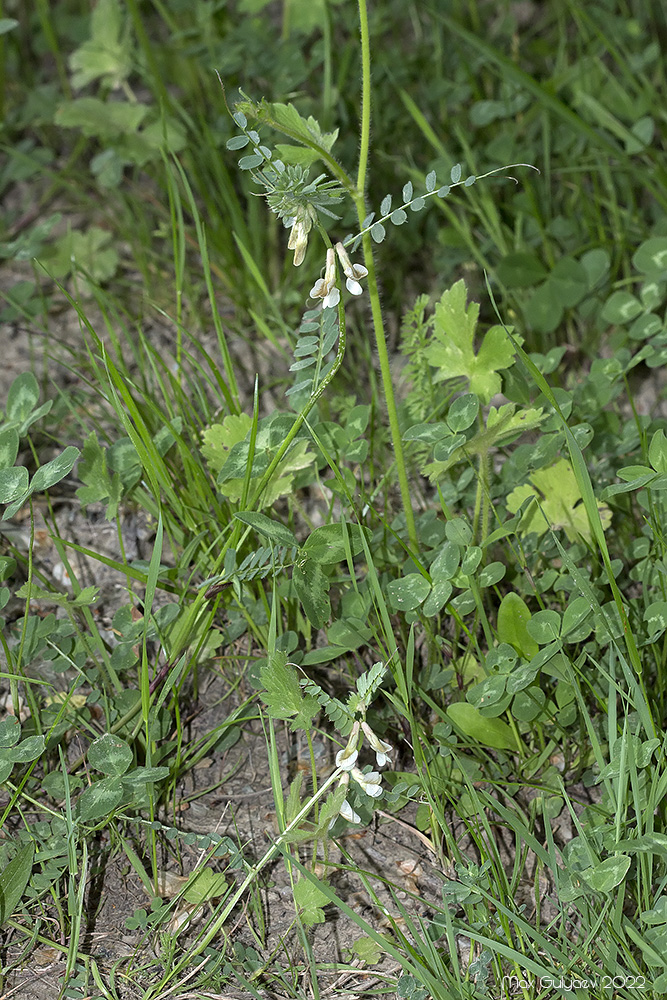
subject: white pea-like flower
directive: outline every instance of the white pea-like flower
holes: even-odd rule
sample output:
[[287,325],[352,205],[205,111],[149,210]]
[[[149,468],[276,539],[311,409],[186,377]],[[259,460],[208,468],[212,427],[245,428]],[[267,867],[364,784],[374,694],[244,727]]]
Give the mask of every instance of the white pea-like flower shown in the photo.
[[381,796],[383,791],[381,785],[382,777],[380,773],[376,771],[371,771],[367,773],[362,772],[359,768],[353,767],[351,771],[351,777],[358,783],[365,793],[371,797],[376,798]]
[[354,811],[347,800],[346,798],[342,804],[340,810],[340,815],[346,820],[351,823],[359,824],[361,820],[360,816]]
[[290,232],[288,243],[288,249],[294,251],[294,266],[299,266],[303,261],[307,247],[308,241],[308,235],[312,226],[312,220],[307,216],[301,216],[294,219]]
[[361,295],[364,290],[358,280],[367,276],[368,272],[367,268],[361,264],[352,264],[343,244],[339,242],[335,248],[346,276],[346,286],[350,293],[356,296]]
[[350,771],[355,766],[358,755],[358,750],[356,749],[352,750],[347,746],[337,753],[335,760],[337,767],[345,771]]
[[365,721],[361,723],[361,727],[371,747],[376,752],[376,761],[379,768],[390,762],[390,755],[394,748],[388,743],[382,740],[376,735],[368,724]]
[[346,746],[336,754],[335,762],[337,767],[344,771],[349,772],[355,766],[358,756],[358,747],[357,747],[359,728],[359,722],[355,721]]
[[334,250],[330,248],[327,251],[327,257],[324,277],[318,279],[313,287],[310,291],[310,298],[321,298],[323,301],[323,308],[333,308],[337,306],[340,300],[340,292],[336,285],[336,264]]

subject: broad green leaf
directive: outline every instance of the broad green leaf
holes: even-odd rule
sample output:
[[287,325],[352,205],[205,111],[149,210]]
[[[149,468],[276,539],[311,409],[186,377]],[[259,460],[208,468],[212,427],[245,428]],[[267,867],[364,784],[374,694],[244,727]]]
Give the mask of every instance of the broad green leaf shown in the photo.
[[17,562],[13,557],[5,556],[0,556],[0,582],[9,579],[15,573],[17,566]]
[[[631,854],[637,852],[657,854],[667,860],[667,835],[656,832],[652,832],[631,840],[622,840],[615,845],[616,850],[623,851]],[[661,899],[661,912],[665,914],[663,922],[667,923],[667,897],[663,896]],[[642,914],[643,920],[646,914]]]
[[530,660],[538,651],[539,647],[528,631],[527,625],[531,618],[530,611],[521,597],[513,592],[509,592],[503,599],[498,611],[497,634],[500,642],[508,643],[525,659]]
[[81,457],[77,470],[77,477],[84,485],[76,489],[77,496],[83,506],[98,502],[107,502],[106,519],[110,520],[116,516],[122,492],[122,482],[119,472],[111,474],[108,467],[107,456],[107,450],[99,445],[96,434],[93,430],[84,443]]
[[190,904],[199,906],[208,901],[222,896],[227,892],[228,883],[224,875],[215,871],[209,867],[202,867],[194,874],[183,894],[183,898]]
[[333,622],[327,630],[327,637],[330,643],[351,650],[371,641],[372,631],[361,619],[351,616],[346,616],[345,618]]
[[115,274],[119,260],[118,252],[112,241],[112,234],[98,226],[94,225],[84,232],[73,230],[61,237],[48,254],[44,255],[43,259],[49,273],[58,278],[65,277],[77,269],[90,276],[93,282],[103,283]]
[[126,16],[125,5],[121,6],[119,0],[98,0],[92,11],[90,20],[91,30],[91,37],[72,53],[69,60],[72,73],[72,85],[76,90],[81,89],[94,80],[105,77],[109,86],[115,89],[125,81],[134,67],[131,39],[130,33],[123,29]]
[[531,637],[540,645],[545,645],[558,639],[560,634],[561,626],[561,618],[557,611],[546,609],[548,610],[539,611],[529,619],[526,623],[527,630]]
[[0,749],[12,747],[17,744],[21,733],[21,726],[19,720],[13,715],[8,715],[0,721]]
[[608,323],[620,325],[628,323],[633,320],[642,313],[643,307],[640,301],[628,291],[615,291],[608,299],[601,313],[601,318]]
[[515,252],[507,255],[500,261],[497,270],[499,280],[510,289],[530,287],[545,279],[548,273],[546,268],[535,254],[526,252]]
[[320,526],[315,529],[306,540],[302,548],[303,553],[316,562],[324,565],[342,562],[346,557],[346,550],[345,535],[346,535],[352,555],[356,556],[363,550],[362,531],[368,539],[370,535],[369,530],[353,523],[348,523],[344,533],[343,524],[339,522]]
[[275,151],[279,157],[284,163],[308,167],[320,159],[322,154],[317,150],[302,146],[278,143],[275,147]]
[[647,624],[650,636],[654,639],[661,634],[667,629],[667,601],[658,601],[650,604],[646,609],[643,617]]
[[578,304],[587,293],[589,285],[587,272],[581,264],[570,257],[561,257],[556,263],[547,280],[554,290],[559,302],[567,308],[571,308]]
[[13,381],[8,391],[6,407],[6,419],[20,425],[28,418],[38,403],[40,393],[37,380],[31,372],[24,372]]
[[292,573],[292,579],[296,593],[306,613],[308,620],[314,628],[320,629],[330,620],[332,612],[329,596],[330,582],[319,564],[311,559],[302,559],[294,567]]
[[107,775],[118,776],[125,774],[132,762],[133,758],[132,750],[126,742],[119,737],[112,734],[106,733],[92,742],[88,751],[88,762],[91,767]]
[[505,694],[508,677],[506,674],[493,674],[479,683],[474,685],[467,691],[466,696],[467,701],[477,709],[481,709],[496,704]]
[[0,432],[0,470],[12,468],[17,458],[19,447],[19,435],[15,426],[5,426]]
[[667,277],[667,237],[662,236],[649,239],[642,243],[633,256],[633,265],[642,273],[656,278]]
[[449,409],[447,416],[447,423],[453,432],[457,433],[468,429],[474,422],[479,411],[479,401],[476,395],[470,394],[464,394],[454,400]]
[[580,259],[580,263],[586,272],[588,281],[588,288],[590,292],[598,285],[603,277],[609,272],[611,260],[610,255],[608,250],[603,248],[595,248],[584,253]]
[[[299,140],[308,146],[320,147],[325,153],[330,153],[338,135],[338,130],[328,133],[323,133],[319,124],[315,118],[311,116],[307,119],[303,118],[293,104],[271,103],[264,100],[258,104],[248,101],[239,101],[236,108],[267,124],[291,138]],[[316,0],[317,7],[322,0]]]
[[576,598],[568,603],[563,613],[562,632],[563,637],[567,636],[582,624],[592,611],[590,601],[583,596]]
[[504,578],[506,571],[506,564],[496,561],[485,565],[480,572],[477,579],[478,587],[483,588],[493,586],[498,583]]
[[372,966],[379,964],[385,952],[377,942],[364,934],[363,936],[356,938],[352,946],[352,951],[357,959],[364,964]]
[[277,544],[287,547],[296,547],[298,544],[296,539],[292,532],[280,522],[274,520],[259,512],[243,511],[235,512],[235,517],[242,522],[250,525],[259,533],[272,540]]
[[18,905],[26,888],[31,875],[35,849],[34,844],[30,843],[19,851],[4,869],[0,875],[0,927],[4,925],[11,916]]
[[391,606],[396,610],[405,611],[415,610],[427,597],[432,588],[428,580],[419,573],[412,573],[402,578],[389,582],[386,588],[386,593]]
[[512,703],[511,712],[512,716],[519,721],[528,722],[532,721],[540,715],[544,706],[547,697],[542,689],[533,685],[517,693]]
[[[140,766],[122,775],[121,779],[124,788],[132,788],[137,785],[144,786],[149,782],[160,781],[169,775],[169,768],[164,766],[158,767],[146,767]],[[220,749],[220,743],[216,746]]]
[[[530,495],[540,498],[540,504],[531,505],[521,519],[519,530],[520,534],[527,534],[534,530],[540,536],[550,527],[556,529],[563,528],[570,541],[575,542],[581,537],[590,542],[592,538],[591,528],[573,468],[568,460],[560,459],[552,466],[532,472],[530,479],[533,486],[525,485],[517,488],[510,493],[507,499],[508,510],[515,514]],[[602,525],[605,530],[611,522],[611,512],[606,504],[599,501],[598,508]]]
[[310,880],[303,878],[294,886],[294,900],[299,912],[302,923],[307,927],[311,927],[317,924],[325,922],[326,917],[323,908],[329,901],[328,895],[323,892]]
[[423,613],[426,617],[433,617],[439,613],[451,597],[453,587],[451,581],[447,579],[441,580],[434,581],[431,591],[424,602],[422,609]]
[[558,296],[558,291],[555,285],[548,281],[544,281],[532,294],[524,306],[524,315],[527,323],[534,330],[540,333],[551,333],[560,325],[564,314],[564,308]]
[[123,791],[121,780],[118,776],[104,778],[85,788],[77,800],[77,807],[79,816],[83,823],[93,822],[110,815],[122,799]]
[[62,127],[80,129],[84,136],[108,142],[137,130],[149,112],[148,106],[139,103],[131,104],[127,102],[107,102],[91,97],[85,97],[67,102],[59,107],[55,116],[56,124]]
[[597,865],[586,869],[581,872],[581,876],[592,889],[601,892],[609,892],[621,883],[627,873],[631,863],[631,858],[624,855],[618,855],[609,858]]
[[478,354],[474,350],[474,339],[479,313],[479,305],[473,302],[467,308],[467,291],[464,281],[460,280],[444,293],[435,308],[432,338],[424,353],[429,364],[438,369],[434,377],[435,382],[461,377],[468,379],[470,392],[478,396],[482,404],[487,404],[493,396],[500,391],[502,383],[498,372],[511,366],[514,362],[514,350],[502,326],[496,326],[489,329],[483,339]]
[[2,758],[13,763],[25,763],[30,762],[38,758],[44,750],[45,746],[45,738],[42,734],[26,738],[16,745],[0,751]]
[[667,472],[667,439],[663,430],[660,428],[653,433],[649,446],[648,455],[651,466],[659,473],[663,474]]
[[498,718],[489,718],[482,715],[477,708],[467,702],[458,702],[448,706],[446,713],[456,727],[467,736],[484,746],[500,749],[517,750],[517,742],[509,725]]
[[61,454],[38,469],[30,482],[30,493],[45,491],[60,481],[69,474],[80,454],[79,449],[69,445]]
[[471,543],[472,537],[472,529],[466,520],[462,517],[454,517],[447,521],[445,526],[447,539],[452,542],[465,548]]
[[448,539],[440,548],[435,558],[430,566],[429,571],[434,583],[443,580],[449,580],[454,577],[459,566],[461,558],[462,548],[457,542],[452,539]]
[[12,503],[21,497],[27,496],[29,485],[29,474],[27,468],[21,466],[3,469],[0,469],[0,503],[8,504]]

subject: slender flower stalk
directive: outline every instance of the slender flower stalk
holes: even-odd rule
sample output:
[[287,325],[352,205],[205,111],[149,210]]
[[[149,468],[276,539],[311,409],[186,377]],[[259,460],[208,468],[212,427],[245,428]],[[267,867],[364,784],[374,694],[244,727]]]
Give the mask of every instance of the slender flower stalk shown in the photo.
[[[386,338],[375,269],[370,235],[367,231],[362,238],[365,267],[367,269],[372,318],[380,368],[401,495],[410,545],[414,551],[418,551],[418,541],[399,423]],[[365,191],[370,142],[371,97],[370,60],[370,38],[368,21],[367,0],[358,0],[362,62],[362,102],[360,148],[356,191],[354,197],[360,231],[367,214]]]

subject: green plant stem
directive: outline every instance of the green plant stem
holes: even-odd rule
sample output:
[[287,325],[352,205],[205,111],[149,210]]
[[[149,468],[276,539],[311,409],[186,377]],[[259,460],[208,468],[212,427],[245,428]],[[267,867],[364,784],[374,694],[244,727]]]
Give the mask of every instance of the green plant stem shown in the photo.
[[[279,463],[306,420],[307,416],[320,398],[339,370],[344,358],[346,343],[346,336],[345,317],[341,299],[339,306],[339,332],[337,353],[332,367],[320,384],[311,395],[308,401],[298,414],[292,426],[261,479],[250,501],[249,508],[254,509]],[[340,278],[338,277],[339,290],[340,292]]]
[[[401,437],[397,406],[394,392],[386,338],[372,250],[372,242],[369,234],[365,233],[362,240],[365,267],[368,271],[368,284],[373,325],[389,422],[393,448],[410,546],[415,552],[419,549],[410,490]],[[355,203],[360,230],[366,216],[365,188],[370,142],[371,92],[370,41],[366,0],[358,0],[362,61],[362,96],[360,150]]]
[[[250,870],[241,884],[224,906],[203,936],[198,942],[194,953],[188,952],[172,970],[170,978],[178,976],[197,954],[201,954],[221,930],[229,916],[242,898],[246,891],[255,880],[261,871],[281,848],[290,834],[308,815],[315,804],[321,799],[324,794],[340,777],[343,772],[338,767],[319,788],[277,838],[256,865]],[[152,995],[148,993],[147,1000]]]

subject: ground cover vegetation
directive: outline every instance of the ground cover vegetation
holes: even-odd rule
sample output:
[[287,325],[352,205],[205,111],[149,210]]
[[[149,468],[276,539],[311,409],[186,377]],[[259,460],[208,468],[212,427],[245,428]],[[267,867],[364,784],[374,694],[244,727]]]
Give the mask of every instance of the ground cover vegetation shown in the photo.
[[662,371],[667,353],[667,198],[664,9],[651,2],[435,3],[304,0],[4,2],[0,24],[2,350],[23,337],[33,358],[0,400],[0,588],[2,667],[0,734],[0,915],[5,995],[104,998],[398,996],[407,1000],[519,996],[660,997],[667,993],[667,560],[667,444]]

